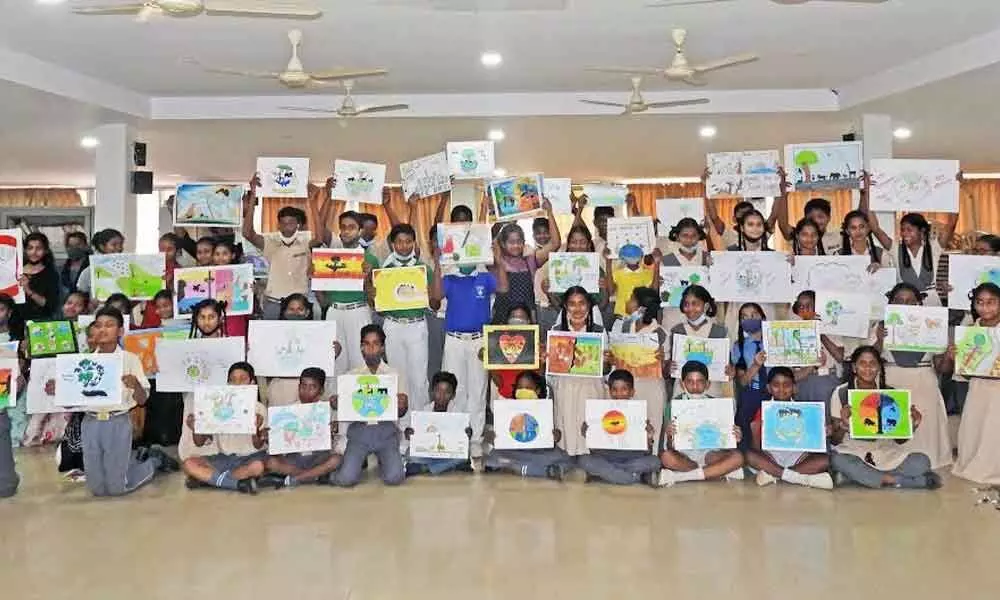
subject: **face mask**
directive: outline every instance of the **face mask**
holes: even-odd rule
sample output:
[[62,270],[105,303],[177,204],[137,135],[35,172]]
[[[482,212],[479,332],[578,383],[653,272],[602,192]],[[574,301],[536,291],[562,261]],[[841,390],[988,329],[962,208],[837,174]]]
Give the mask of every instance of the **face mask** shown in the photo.
[[373,245],[374,241],[374,238],[370,240],[366,240],[363,236],[359,238],[358,242],[361,247],[366,249]]
[[627,320],[632,321],[638,321],[643,317],[645,313],[645,309],[640,308],[630,314]]
[[516,389],[514,395],[516,399],[525,400],[534,399],[538,399],[538,395],[534,390],[528,389]]
[[287,238],[284,234],[280,234],[281,240],[284,244],[289,245],[295,242],[299,233],[297,231]]
[[363,358],[367,366],[371,368],[378,366],[382,361],[381,355],[377,355],[371,356],[367,355],[363,355]]
[[304,314],[288,314],[284,316],[284,320],[293,321],[304,321],[309,319],[308,315]]
[[698,246],[698,242],[693,243],[695,244],[689,245],[691,246],[681,244],[680,246],[682,250],[686,252],[687,253],[693,253],[697,250]]
[[691,319],[687,319],[689,324],[693,326],[698,327],[705,323],[709,317],[703,312],[700,316],[693,320]]
[[89,255],[89,251],[85,248],[67,248],[67,255],[70,260],[80,260]]
[[473,274],[477,269],[477,267],[473,265],[474,266],[459,266],[458,271],[463,275],[467,276]]
[[513,317],[508,320],[508,325],[528,325],[531,323],[526,319],[517,317]]
[[398,254],[397,252],[393,251],[391,254],[392,257],[396,262],[405,264],[409,262],[414,259],[415,253],[416,252],[412,251],[405,255]]
[[762,331],[762,319],[746,319],[741,321],[741,326],[746,334],[754,334],[758,333]]

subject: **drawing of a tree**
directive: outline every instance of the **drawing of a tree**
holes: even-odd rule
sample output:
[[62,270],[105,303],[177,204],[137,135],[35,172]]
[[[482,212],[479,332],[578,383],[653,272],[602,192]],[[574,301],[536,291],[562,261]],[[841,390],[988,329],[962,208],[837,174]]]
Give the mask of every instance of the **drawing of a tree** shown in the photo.
[[886,327],[890,328],[890,345],[895,346],[895,327],[903,325],[903,319],[901,314],[897,312],[891,312],[887,317],[885,323]]
[[811,166],[819,163],[819,157],[815,151],[811,150],[803,150],[796,153],[794,159],[796,166],[800,168],[803,172],[804,181],[809,183],[812,179],[810,170]]

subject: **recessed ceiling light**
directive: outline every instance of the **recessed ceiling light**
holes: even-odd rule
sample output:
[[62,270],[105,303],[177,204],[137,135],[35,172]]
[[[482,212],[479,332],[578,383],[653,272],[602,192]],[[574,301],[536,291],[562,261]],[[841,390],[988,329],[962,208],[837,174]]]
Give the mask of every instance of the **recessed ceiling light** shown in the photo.
[[488,132],[488,139],[492,141],[497,142],[501,141],[505,139],[505,132],[501,129],[493,129]]
[[912,132],[909,128],[905,127],[899,127],[894,130],[893,135],[895,139],[901,140],[905,140],[911,138]]
[[699,137],[707,139],[712,138],[716,136],[717,130],[715,126],[711,125],[703,125],[699,130]]
[[100,143],[98,138],[91,136],[84,136],[80,141],[80,147],[87,149],[92,149],[97,147]]
[[506,169],[500,168],[496,168],[493,172],[494,177],[501,178],[506,177],[507,173]]
[[483,52],[481,56],[481,62],[483,66],[490,68],[498,67],[503,62],[503,58],[500,53],[493,51]]

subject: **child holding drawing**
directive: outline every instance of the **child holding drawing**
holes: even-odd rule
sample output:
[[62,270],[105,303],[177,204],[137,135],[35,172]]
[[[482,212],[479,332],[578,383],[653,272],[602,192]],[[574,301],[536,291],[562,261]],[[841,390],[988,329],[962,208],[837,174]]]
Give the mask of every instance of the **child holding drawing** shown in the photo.
[[[844,358],[843,338],[821,334],[820,340],[823,347],[820,352],[820,365],[814,366],[793,368],[796,379],[798,398],[803,401],[816,402],[827,402],[832,392],[840,383],[840,366]],[[818,319],[815,307],[816,294],[811,290],[805,290],[798,295],[792,307],[792,313],[798,320],[814,320]]]
[[[687,267],[706,267],[708,253],[703,250],[701,242],[707,239],[705,231],[693,218],[685,217],[678,222],[669,232],[668,239],[675,244],[676,249],[672,252],[663,256],[660,264],[661,274],[664,268]],[[675,299],[670,298],[671,306],[663,309],[663,327],[668,330],[683,322],[684,317],[680,308],[674,308]]]
[[[415,457],[408,455],[405,464],[405,472],[407,477],[423,474],[439,475],[449,471],[472,472],[471,461],[451,458],[435,458]],[[431,380],[431,386],[430,393],[433,412],[465,412],[452,406],[458,382],[454,374],[442,371],[434,374]],[[404,432],[406,439],[410,440],[414,432],[409,426]],[[468,427],[465,434],[471,439],[473,435],[473,428]]]
[[[681,312],[683,316],[683,321],[671,328],[666,350],[666,369],[669,374],[672,367],[672,355],[673,344],[677,342],[677,335],[700,338],[723,339],[728,339],[728,331],[724,326],[715,322],[717,311],[716,302],[707,289],[699,285],[689,285],[682,294],[681,303]],[[723,396],[723,382],[711,382],[708,387],[708,393],[715,397]],[[732,377],[734,373],[733,367],[727,363],[727,376]],[[673,394],[679,393],[680,386],[673,381]]]

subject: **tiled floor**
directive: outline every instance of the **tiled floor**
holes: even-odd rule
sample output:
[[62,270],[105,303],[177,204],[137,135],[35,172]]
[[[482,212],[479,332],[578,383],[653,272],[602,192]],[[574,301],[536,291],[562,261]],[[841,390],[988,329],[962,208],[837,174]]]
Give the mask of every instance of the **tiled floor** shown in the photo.
[[13,600],[246,598],[274,600],[361,600],[398,598],[447,600],[637,598],[861,599],[994,599],[1000,596],[1000,510],[974,504],[977,497],[966,482],[949,478],[940,492],[873,492],[851,488],[828,492],[780,485],[759,489],[752,483],[682,484],[671,489],[623,488],[574,482],[525,481],[509,476],[452,476],[436,479],[415,479],[394,490],[370,481],[352,490],[313,487],[243,496],[218,491],[186,491],[181,475],[171,475],[124,499],[93,499],[82,485],[60,481],[49,454],[31,451],[18,454],[23,486],[15,499],[0,501],[0,598]]

